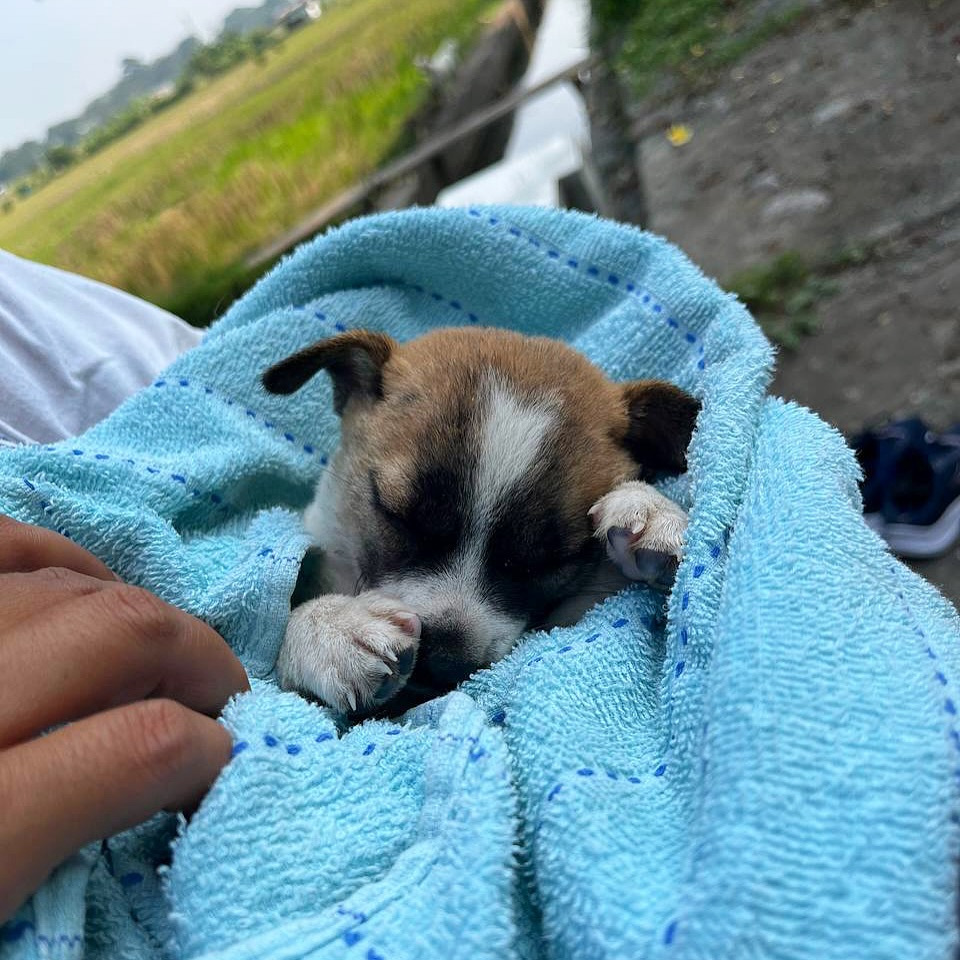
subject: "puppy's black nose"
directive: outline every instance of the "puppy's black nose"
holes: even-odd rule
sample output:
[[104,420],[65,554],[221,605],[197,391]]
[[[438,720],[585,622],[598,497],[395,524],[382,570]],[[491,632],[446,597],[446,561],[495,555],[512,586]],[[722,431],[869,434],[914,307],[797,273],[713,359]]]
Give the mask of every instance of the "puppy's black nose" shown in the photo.
[[420,650],[418,657],[418,666],[422,663],[432,683],[442,690],[450,690],[473,673],[478,667],[464,657],[464,631],[452,623],[440,621],[432,623],[424,622],[422,626]]

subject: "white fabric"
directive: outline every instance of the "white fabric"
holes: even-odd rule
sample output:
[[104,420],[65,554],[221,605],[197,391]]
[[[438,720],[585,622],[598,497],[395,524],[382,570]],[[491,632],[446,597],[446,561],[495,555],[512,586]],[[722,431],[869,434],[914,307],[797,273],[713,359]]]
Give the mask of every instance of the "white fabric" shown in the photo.
[[153,380],[157,373],[200,340],[202,333],[158,307],[109,286],[61,270],[27,261],[0,250],[0,442],[51,442],[80,433],[113,411],[123,400]]

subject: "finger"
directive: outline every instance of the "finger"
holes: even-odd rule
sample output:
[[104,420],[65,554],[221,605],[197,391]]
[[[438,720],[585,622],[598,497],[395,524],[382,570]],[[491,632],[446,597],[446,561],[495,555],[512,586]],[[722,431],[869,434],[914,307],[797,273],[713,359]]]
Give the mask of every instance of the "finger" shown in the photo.
[[216,715],[232,694],[249,688],[244,668],[223,639],[207,625],[140,588],[119,585],[57,605],[44,616],[34,617],[5,634],[3,641],[3,670],[0,676],[0,747],[24,740],[54,725],[127,703],[151,697],[170,697],[201,713]]
[[0,753],[0,851],[0,920],[9,915],[42,883],[51,869],[85,844],[136,825],[162,809],[181,809],[198,802],[231,756],[231,738],[223,726],[172,701],[161,699],[132,704],[78,722],[54,733]]
[[48,567],[28,573],[14,573],[0,574],[0,623],[5,631],[33,617],[44,616],[57,604],[103,590],[121,586],[120,581],[106,581],[62,567]]
[[103,563],[81,547],[57,533],[0,515],[0,573],[17,572],[27,572],[46,567],[65,567],[102,580],[114,580],[118,579]]

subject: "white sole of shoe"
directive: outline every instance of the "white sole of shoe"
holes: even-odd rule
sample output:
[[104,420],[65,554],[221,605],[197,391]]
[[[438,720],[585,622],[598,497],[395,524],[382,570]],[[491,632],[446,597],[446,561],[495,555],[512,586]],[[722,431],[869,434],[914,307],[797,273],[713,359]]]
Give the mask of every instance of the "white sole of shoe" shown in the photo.
[[874,524],[874,518],[879,519],[877,513],[865,517],[869,525],[885,539],[893,552],[900,556],[911,559],[921,559],[937,557],[949,550],[960,538],[960,497],[953,501],[933,524],[922,526],[903,524]]
[[884,535],[885,525],[882,515],[879,511],[874,513],[864,514],[863,518],[867,525],[872,530],[882,536]]

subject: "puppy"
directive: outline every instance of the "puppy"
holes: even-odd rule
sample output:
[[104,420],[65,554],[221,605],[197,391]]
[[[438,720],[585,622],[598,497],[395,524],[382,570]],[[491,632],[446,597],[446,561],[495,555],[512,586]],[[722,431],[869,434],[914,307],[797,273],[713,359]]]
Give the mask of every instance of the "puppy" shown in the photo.
[[561,342],[494,329],[440,329],[403,345],[381,333],[352,331],[317,343],[269,368],[262,380],[268,392],[290,395],[322,369],[332,378],[334,407],[341,420],[341,443],[303,518],[321,553],[318,572],[305,563],[295,600],[310,598],[293,609],[277,664],[280,685],[309,694],[341,712],[370,713],[404,689],[417,700],[446,690],[504,656],[527,629],[574,623],[590,606],[627,583],[618,566],[634,579],[655,580],[679,559],[686,525],[685,512],[645,482],[658,472],[682,472],[699,404],[670,383],[655,380],[613,383],[583,356]]

